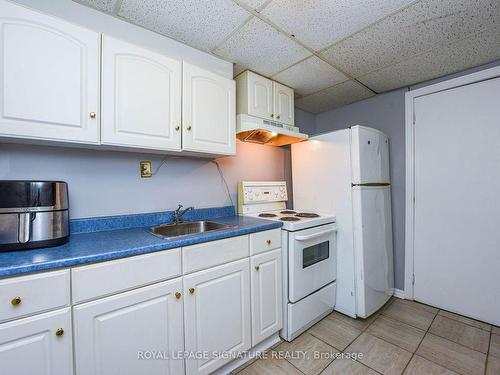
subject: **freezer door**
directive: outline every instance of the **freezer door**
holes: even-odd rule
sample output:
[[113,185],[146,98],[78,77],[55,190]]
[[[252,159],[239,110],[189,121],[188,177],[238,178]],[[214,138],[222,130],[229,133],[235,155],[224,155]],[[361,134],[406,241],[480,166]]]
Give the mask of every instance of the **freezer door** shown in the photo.
[[377,130],[361,126],[353,126],[351,129],[351,148],[352,170],[352,184],[382,183],[390,183],[389,166],[389,149],[388,138],[381,132]]
[[392,296],[394,286],[392,228],[390,190],[389,186],[382,187],[353,187],[353,210],[355,261],[356,266],[357,304],[357,316],[365,318],[376,311]]

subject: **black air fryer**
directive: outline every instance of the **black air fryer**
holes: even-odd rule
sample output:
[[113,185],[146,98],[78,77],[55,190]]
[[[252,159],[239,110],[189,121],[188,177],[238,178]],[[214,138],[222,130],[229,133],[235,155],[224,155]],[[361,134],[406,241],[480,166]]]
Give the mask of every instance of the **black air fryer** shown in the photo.
[[0,251],[18,250],[35,248],[56,246],[66,243],[69,238],[69,223],[68,190],[66,183],[57,181],[30,181],[0,180]]

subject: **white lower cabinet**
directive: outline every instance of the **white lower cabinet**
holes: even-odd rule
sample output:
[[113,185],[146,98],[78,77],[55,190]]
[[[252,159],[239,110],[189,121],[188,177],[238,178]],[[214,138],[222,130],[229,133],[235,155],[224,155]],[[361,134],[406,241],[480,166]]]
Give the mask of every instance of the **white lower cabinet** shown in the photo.
[[138,374],[159,375],[176,375],[184,373],[184,360],[171,358],[173,354],[183,350],[183,313],[181,289],[182,285],[181,278],[160,283],[75,306],[73,311],[75,342],[76,375],[134,375]]
[[24,375],[68,375],[73,373],[72,348],[71,311],[69,307],[47,313],[0,324],[0,370],[1,374]]
[[215,353],[228,352],[228,353],[248,350],[251,346],[250,288],[249,265],[249,258],[241,260],[195,273],[184,277],[185,348],[186,352],[200,354],[206,353],[208,358],[186,359],[186,374],[208,374],[232,360],[211,355]]
[[252,347],[278,331],[282,328],[282,288],[281,249],[275,250],[251,257],[251,301],[252,323]]

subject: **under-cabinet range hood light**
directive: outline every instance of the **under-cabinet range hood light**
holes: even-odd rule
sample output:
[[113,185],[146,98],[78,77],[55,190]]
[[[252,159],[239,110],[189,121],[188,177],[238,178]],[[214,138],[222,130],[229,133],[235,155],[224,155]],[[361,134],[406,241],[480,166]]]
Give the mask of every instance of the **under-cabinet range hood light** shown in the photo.
[[266,120],[256,117],[244,114],[239,114],[237,117],[237,138],[242,141],[277,146],[282,146],[303,141],[308,139],[308,135],[299,132],[299,128],[277,122]]

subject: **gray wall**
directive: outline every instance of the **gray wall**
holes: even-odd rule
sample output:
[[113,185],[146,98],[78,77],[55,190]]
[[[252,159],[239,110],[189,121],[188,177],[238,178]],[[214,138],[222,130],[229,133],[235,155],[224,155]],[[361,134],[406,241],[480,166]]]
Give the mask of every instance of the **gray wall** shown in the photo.
[[[68,182],[70,191],[71,218],[161,211],[174,209],[180,203],[197,207],[211,207],[229,205],[230,201],[215,166],[208,160],[182,157],[168,158],[156,176],[149,178],[139,178],[139,160],[152,160],[155,171],[162,156],[145,154],[50,147],[8,144],[0,144],[0,179],[34,179],[63,180]],[[288,150],[276,147],[237,142],[237,156],[217,159],[226,178],[235,204],[237,195],[237,184],[239,180],[285,180],[285,159],[289,154]]]
[[352,125],[364,125],[379,129],[390,137],[390,160],[392,191],[391,189],[393,230],[395,281],[395,286],[399,289],[404,289],[404,249],[405,243],[404,238],[405,224],[405,136],[404,129],[405,115],[404,106],[406,89],[401,89],[367,99],[359,102],[317,115],[315,120],[315,133],[317,134],[345,128]]

